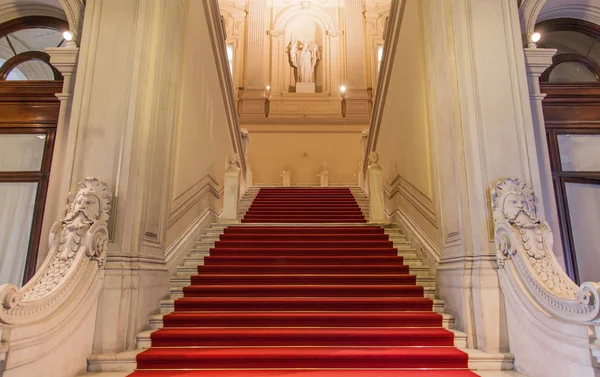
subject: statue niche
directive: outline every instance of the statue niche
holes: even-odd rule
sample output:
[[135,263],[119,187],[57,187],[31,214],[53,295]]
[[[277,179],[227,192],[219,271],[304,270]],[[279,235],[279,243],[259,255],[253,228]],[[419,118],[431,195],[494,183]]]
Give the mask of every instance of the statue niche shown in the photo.
[[316,88],[315,80],[316,72],[316,67],[321,57],[320,56],[319,46],[314,41],[298,40],[293,37],[288,47],[290,65],[294,68],[294,73],[296,84],[295,88],[297,93],[316,93]]

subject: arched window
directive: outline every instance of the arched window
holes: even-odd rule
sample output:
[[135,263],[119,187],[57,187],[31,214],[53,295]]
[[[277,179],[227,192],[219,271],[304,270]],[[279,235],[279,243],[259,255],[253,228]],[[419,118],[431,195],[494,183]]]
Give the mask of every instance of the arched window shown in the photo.
[[63,31],[68,30],[67,21],[49,17],[32,16],[13,20],[0,25],[0,285],[8,283],[17,284],[28,281],[36,271],[38,245],[41,237],[42,222],[60,108],[60,102],[55,94],[62,91],[63,82],[61,74],[50,64],[50,58],[44,49],[63,45]]
[[50,63],[50,57],[44,50],[49,47],[60,47],[64,42],[62,33],[68,29],[68,22],[56,18],[43,16],[30,16],[12,20],[0,25],[0,81],[9,80],[62,80],[62,76]]
[[582,20],[570,19],[555,19],[542,22],[536,26],[536,30],[542,34],[543,38],[538,47],[558,49],[557,53],[554,57],[552,66],[548,68],[540,78],[541,82],[558,83],[595,83],[600,82],[600,30],[597,25]]
[[600,99],[600,26],[586,21],[571,19],[553,19],[538,24],[535,30],[542,34],[542,40],[539,46],[559,50],[553,59],[553,63],[540,78],[542,91],[546,96],[543,103],[546,133],[563,246],[565,253],[565,267],[570,276],[577,282],[600,280],[600,273],[597,267],[600,262],[600,254],[596,246],[600,242],[598,209],[600,205]]

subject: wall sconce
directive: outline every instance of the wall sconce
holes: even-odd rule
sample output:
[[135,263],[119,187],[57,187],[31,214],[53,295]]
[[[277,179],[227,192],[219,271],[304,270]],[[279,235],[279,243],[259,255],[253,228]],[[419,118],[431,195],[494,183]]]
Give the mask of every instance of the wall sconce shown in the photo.
[[345,85],[341,85],[339,89],[340,91],[340,95],[341,93],[342,98],[345,98],[346,94],[346,91],[347,89]]
[[538,32],[534,32],[529,35],[528,42],[529,42],[528,45],[529,48],[537,48],[537,41],[538,43],[541,39],[541,34]]
[[65,47],[76,47],[76,45],[74,39],[75,37],[73,33],[72,32],[67,30],[68,31],[64,31],[62,35],[64,40],[66,41]]
[[265,96],[268,97],[269,97],[271,93],[271,89],[270,85],[266,85],[265,88]]

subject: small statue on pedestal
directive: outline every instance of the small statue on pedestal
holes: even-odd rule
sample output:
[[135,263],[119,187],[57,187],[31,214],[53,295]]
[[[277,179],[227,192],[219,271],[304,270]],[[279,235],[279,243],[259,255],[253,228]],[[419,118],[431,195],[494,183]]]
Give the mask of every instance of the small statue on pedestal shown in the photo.
[[321,166],[321,170],[319,174],[318,175],[320,178],[320,183],[321,187],[328,187],[328,183],[329,183],[327,166],[326,162],[323,162]]

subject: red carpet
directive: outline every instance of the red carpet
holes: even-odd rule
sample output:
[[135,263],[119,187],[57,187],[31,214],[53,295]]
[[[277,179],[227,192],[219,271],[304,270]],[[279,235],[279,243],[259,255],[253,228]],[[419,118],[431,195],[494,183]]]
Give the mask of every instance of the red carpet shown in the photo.
[[[152,347],[137,356],[138,369],[130,377],[287,377],[476,377],[468,368],[468,355],[454,347],[454,334],[442,328],[442,316],[433,312],[433,301],[424,297],[424,288],[418,285],[382,228],[369,226],[289,226],[233,226],[226,229],[188,286],[183,289],[184,297],[175,301],[175,312],[164,316],[164,328],[151,334]],[[349,189],[282,189],[261,189],[243,221],[249,223],[362,223],[367,222]]]

